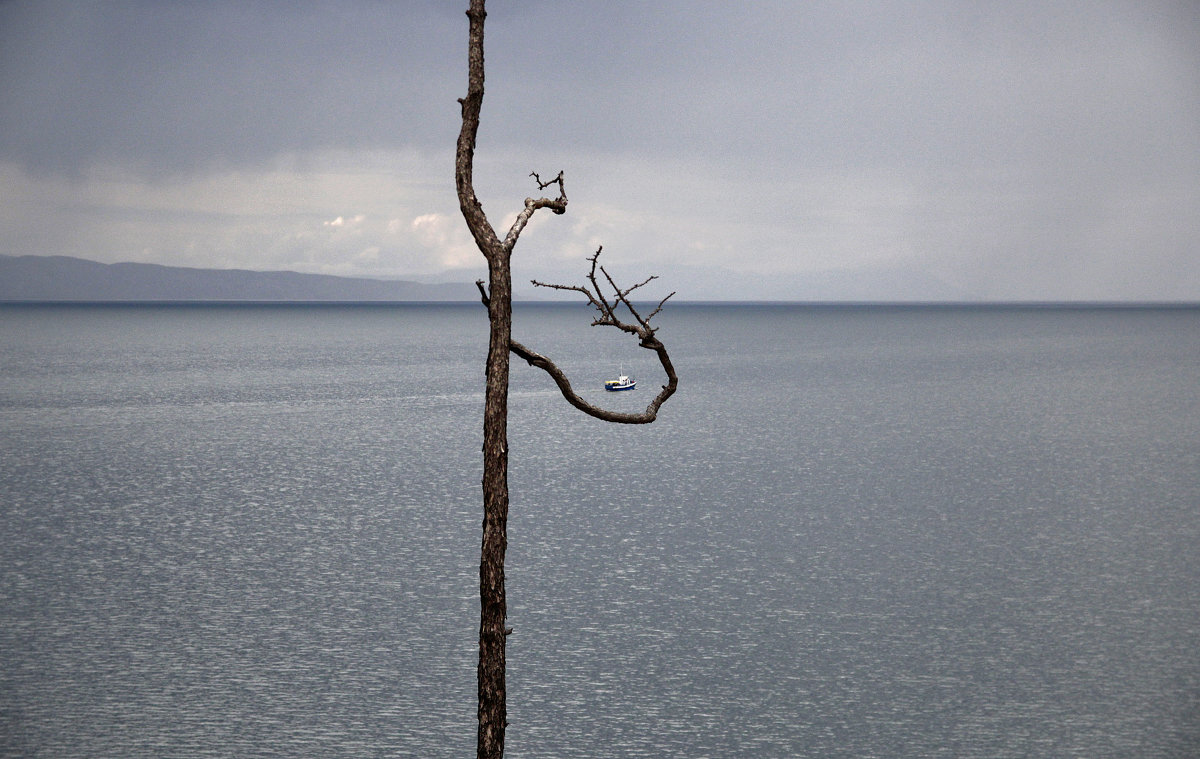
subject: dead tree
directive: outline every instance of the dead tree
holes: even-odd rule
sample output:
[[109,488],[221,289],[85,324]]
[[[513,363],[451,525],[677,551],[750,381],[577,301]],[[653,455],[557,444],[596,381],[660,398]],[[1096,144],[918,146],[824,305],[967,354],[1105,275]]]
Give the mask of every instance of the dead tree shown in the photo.
[[[675,392],[678,380],[666,349],[649,323],[671,296],[667,296],[643,319],[629,297],[654,277],[622,290],[598,263],[599,249],[591,259],[590,286],[553,285],[534,281],[534,285],[580,292],[598,312],[593,325],[612,326],[637,337],[642,347],[656,352],[668,380],[643,413],[617,413],[598,408],[580,397],[555,362],[512,340],[512,304],[511,255],[518,238],[534,213],[542,209],[564,214],[568,205],[562,172],[546,183],[535,173],[531,174],[540,191],[557,187],[557,198],[529,198],[502,240],[488,221],[473,186],[473,160],[484,92],[484,0],[471,0],[469,11],[469,73],[467,97],[460,99],[462,122],[456,153],[456,184],[460,208],[470,232],[488,264],[489,283],[477,282],[489,318],[490,328],[486,370],[483,447],[484,469],[482,481],[484,512],[480,570],[480,616],[478,682],[478,759],[502,759],[506,722],[505,646],[507,633],[504,564],[507,542],[506,530],[509,505],[507,423],[510,352],[550,374],[566,399],[577,408],[604,421],[637,424],[653,422],[661,405]],[[623,321],[618,312],[628,311],[630,321]],[[612,294],[606,294],[602,284],[607,284]]]

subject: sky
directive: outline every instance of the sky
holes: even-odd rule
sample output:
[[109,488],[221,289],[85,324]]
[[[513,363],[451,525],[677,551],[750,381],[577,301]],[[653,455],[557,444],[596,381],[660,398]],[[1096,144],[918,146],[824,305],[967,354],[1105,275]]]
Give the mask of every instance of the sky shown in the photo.
[[[569,212],[536,214],[514,252],[514,277],[577,281],[599,245],[611,272],[628,282],[654,273],[683,299],[952,300],[1200,300],[1200,4],[1193,0],[873,1],[804,2],[492,0],[486,27],[487,84],[476,161],[476,189],[492,222],[503,233],[536,187],[528,174],[565,175]],[[338,0],[329,2],[0,0],[0,252],[202,267],[295,271],[430,281],[472,281],[485,271],[456,206],[454,152],[466,86],[467,0]]]

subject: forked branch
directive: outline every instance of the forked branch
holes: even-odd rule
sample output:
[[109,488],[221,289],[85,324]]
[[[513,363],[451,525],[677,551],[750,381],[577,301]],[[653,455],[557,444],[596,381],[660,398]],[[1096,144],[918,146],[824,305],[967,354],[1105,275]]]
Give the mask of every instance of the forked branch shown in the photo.
[[[573,406],[591,416],[609,422],[629,424],[645,424],[655,421],[658,409],[677,390],[678,378],[665,345],[656,336],[656,329],[650,325],[651,319],[660,312],[673,292],[662,299],[648,316],[643,317],[630,299],[631,293],[654,280],[654,276],[625,289],[620,288],[604,268],[597,263],[602,247],[589,259],[592,265],[588,276],[591,286],[550,284],[532,280],[535,286],[582,293],[599,314],[592,322],[592,326],[611,326],[638,337],[641,347],[655,352],[669,380],[642,413],[612,411],[593,405],[576,393],[564,372],[550,359],[510,338],[510,351],[533,366],[545,370],[556,383],[565,399]],[[489,296],[481,279],[477,283],[485,306],[489,304]],[[616,311],[622,304],[632,317],[633,322],[624,321]],[[611,294],[606,294],[599,281],[597,269],[612,290]]]
[[565,192],[563,172],[559,171],[557,177],[547,182],[543,182],[535,171],[530,174],[539,186],[539,190],[543,190],[552,185],[557,184],[559,189],[559,196],[554,199],[544,197],[538,198],[525,198],[524,207],[515,220],[503,242],[503,251],[506,255],[510,255],[521,233],[535,212],[540,209],[547,208],[560,215],[565,213],[568,201]]
[[[585,286],[553,284],[532,280],[533,285],[546,288],[579,292],[588,298],[590,304],[599,312],[599,316],[593,321],[593,326],[604,325],[614,326],[624,331],[636,334],[640,337],[653,336],[656,330],[649,325],[650,320],[661,311],[667,300],[674,296],[673,292],[664,297],[649,315],[643,319],[629,299],[629,294],[658,278],[653,275],[630,287],[623,289],[618,286],[606,270],[598,264],[598,259],[603,249],[602,245],[590,259],[591,269],[587,278],[591,283],[591,289]],[[616,316],[616,308],[623,304],[636,321],[637,325],[624,323]],[[601,273],[614,293],[610,296],[606,296],[598,280],[597,269]]]

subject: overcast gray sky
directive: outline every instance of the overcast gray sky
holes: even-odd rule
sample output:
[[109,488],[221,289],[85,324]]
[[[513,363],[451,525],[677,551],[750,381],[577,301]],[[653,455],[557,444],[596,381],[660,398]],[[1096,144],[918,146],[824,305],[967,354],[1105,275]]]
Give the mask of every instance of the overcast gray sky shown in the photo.
[[[532,188],[528,173],[565,171],[570,205],[567,216],[537,215],[516,249],[515,272],[520,279],[583,271],[585,256],[603,243],[608,262],[619,272],[659,274],[688,297],[731,297],[1074,299],[1200,299],[1200,4],[1192,0],[1098,0],[1010,2],[585,2],[493,0],[487,25],[487,88],[477,162],[477,189],[494,224],[505,228]],[[278,2],[66,2],[0,1],[0,253],[72,255],[91,259],[411,278],[474,279],[483,268],[456,208],[452,155],[466,79],[466,0]]]

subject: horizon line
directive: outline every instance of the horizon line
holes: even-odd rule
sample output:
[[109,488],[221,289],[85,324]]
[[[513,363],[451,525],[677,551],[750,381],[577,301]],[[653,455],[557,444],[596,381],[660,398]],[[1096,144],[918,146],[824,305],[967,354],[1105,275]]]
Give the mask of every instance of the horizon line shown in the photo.
[[[958,300],[850,300],[748,299],[719,299],[672,300],[670,306],[779,306],[839,308],[846,307],[983,308],[1130,308],[1200,308],[1200,300],[1030,299]],[[120,299],[0,299],[1,306],[204,306],[392,306],[479,305],[479,299],[446,300],[292,299],[281,300],[263,299],[151,299],[130,298]],[[513,305],[556,306],[588,306],[582,301],[513,297]],[[635,303],[658,303],[656,298]]]

